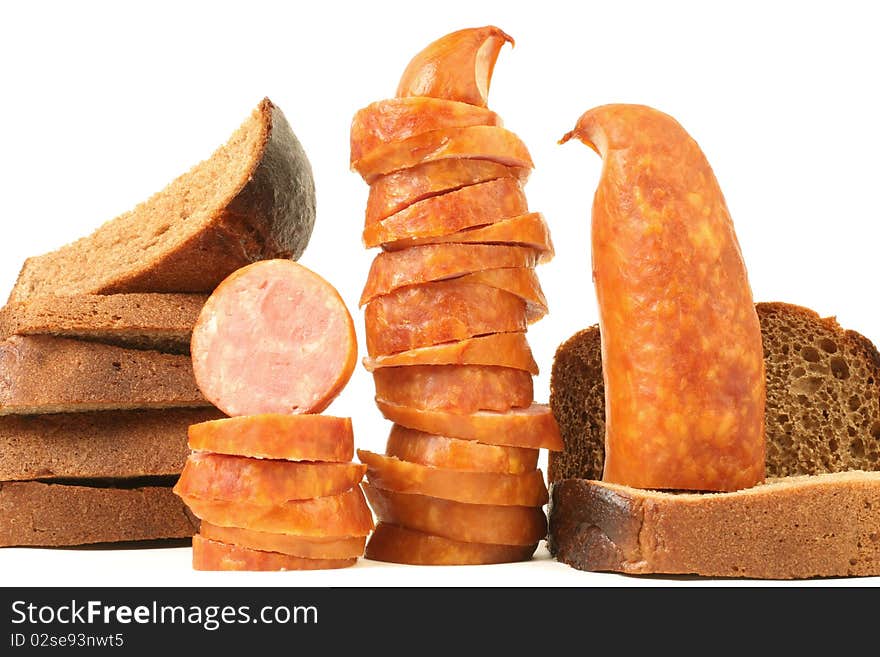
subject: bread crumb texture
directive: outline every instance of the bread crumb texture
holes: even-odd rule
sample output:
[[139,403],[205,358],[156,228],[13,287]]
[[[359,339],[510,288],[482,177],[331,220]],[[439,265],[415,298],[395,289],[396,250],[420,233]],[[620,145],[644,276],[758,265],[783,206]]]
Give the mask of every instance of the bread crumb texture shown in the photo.
[[[767,394],[765,421],[767,477],[776,477],[856,470],[880,470],[880,356],[871,341],[854,331],[842,329],[834,318],[822,318],[810,309],[783,303],[757,303],[756,307],[762,332]],[[565,444],[564,452],[550,454],[549,477],[551,482],[568,478],[601,479],[604,461],[605,409],[599,329],[595,326],[581,331],[562,344],[557,351],[552,369],[550,402]]]

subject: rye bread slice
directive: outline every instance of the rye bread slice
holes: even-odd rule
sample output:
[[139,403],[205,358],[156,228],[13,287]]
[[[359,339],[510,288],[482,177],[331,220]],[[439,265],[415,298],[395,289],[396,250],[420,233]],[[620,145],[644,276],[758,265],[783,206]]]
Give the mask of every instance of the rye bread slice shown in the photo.
[[0,309],[0,341],[14,335],[48,335],[93,341],[138,349],[151,349],[171,353],[188,354],[193,326],[207,298],[205,294],[134,293],[130,294],[61,296],[51,295],[32,297],[25,301],[11,303]]
[[155,408],[204,407],[209,405],[196,386],[190,356],[121,348],[114,346],[47,336],[14,336],[0,343],[0,415],[78,412]]
[[[756,307],[762,330],[765,362],[767,398],[765,420],[767,477],[775,477],[855,470],[880,470],[880,356],[872,343],[859,333],[841,328],[834,318],[821,318],[812,310],[786,303],[757,303]],[[565,444],[564,452],[550,452],[548,474],[551,483],[569,478],[601,479],[604,459],[605,410],[599,329],[595,326],[578,332],[557,349],[552,370],[550,402]]]
[[280,109],[265,98],[236,132],[213,155],[170,183],[167,187],[128,212],[102,225],[93,234],[47,254],[26,260],[9,299],[17,302],[36,295],[106,294],[130,292],[210,292],[231,272],[256,260],[274,258],[298,258],[306,247],[315,220],[315,191],[311,168],[305,153]]
[[96,413],[69,413],[38,415],[9,415],[0,417],[0,481],[105,478],[116,479],[179,475],[188,456],[187,433],[191,424],[223,418],[222,413],[212,408],[198,409],[179,409],[112,411]]
[[551,550],[561,562],[583,570],[613,571],[631,574],[694,574],[707,576],[785,579],[819,577],[880,576],[880,472],[845,472],[785,478],[731,493],[681,494],[636,489],[604,482],[570,478],[553,484],[549,518]]
[[28,482],[0,482],[0,547],[17,546],[66,546],[192,537],[198,529],[198,521],[171,490],[172,481],[157,482],[137,487],[122,487],[106,482],[92,482],[93,485]]

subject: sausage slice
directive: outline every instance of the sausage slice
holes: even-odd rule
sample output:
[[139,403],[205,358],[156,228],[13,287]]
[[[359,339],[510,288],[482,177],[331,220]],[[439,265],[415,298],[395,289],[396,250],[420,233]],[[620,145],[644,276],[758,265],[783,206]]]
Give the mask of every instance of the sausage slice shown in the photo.
[[348,381],[356,363],[357,347],[353,321],[340,295],[326,280],[305,267],[289,260],[267,260],[242,268],[224,280],[207,301],[194,328],[191,349],[196,382],[207,399],[227,414],[233,416],[272,413],[295,414],[319,412],[328,406]]
[[369,559],[386,562],[415,565],[475,565],[505,563],[530,560],[538,544],[521,546],[462,542],[413,530],[387,523],[381,522],[377,526],[369,541],[365,556]]

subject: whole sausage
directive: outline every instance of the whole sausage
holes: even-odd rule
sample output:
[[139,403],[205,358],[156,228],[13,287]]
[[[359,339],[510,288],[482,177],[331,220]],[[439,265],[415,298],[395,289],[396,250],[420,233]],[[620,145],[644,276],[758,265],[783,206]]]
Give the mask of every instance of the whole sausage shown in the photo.
[[332,285],[312,271],[290,260],[266,260],[244,267],[226,278],[210,297],[201,312],[193,332],[191,351],[196,382],[206,398],[228,415],[252,415],[268,413],[316,413],[326,408],[348,382],[356,363],[357,345],[353,322],[344,302]]
[[376,404],[385,418],[403,426],[429,433],[476,441],[490,445],[512,446],[536,449],[543,448],[559,452],[564,448],[557,424],[549,407],[542,404],[534,404],[524,409],[512,409],[504,413],[482,411],[468,415],[439,411],[416,409],[386,402],[377,399]]
[[764,378],[761,333],[741,253],[720,187],[700,147],[673,118],[656,110],[638,105],[607,105],[586,112],[563,141],[577,137],[601,155],[605,163],[593,206],[592,231],[593,274],[599,309],[606,402],[605,480],[636,487],[728,491],[753,486],[764,478]]
[[194,453],[189,456],[173,492],[181,496],[192,496],[215,500],[238,501],[261,505],[271,505],[293,500],[300,500],[341,494],[357,485],[365,473],[365,468],[353,463],[302,463],[280,460],[257,459],[210,453]]
[[188,432],[188,442],[190,450],[211,452],[256,458],[301,461],[347,462],[352,460],[354,452],[351,419],[326,415],[308,414],[293,415],[268,414],[244,417],[226,418],[190,425]]
[[364,484],[364,489],[378,520],[410,529],[459,541],[523,546],[537,543],[546,536],[546,518],[541,507],[487,505],[462,503],[423,495],[388,491],[369,484]]
[[460,282],[452,280],[407,287],[374,299],[365,308],[366,339],[368,354],[372,357],[391,354],[421,347],[493,333],[526,331],[526,304],[513,294],[486,285]]
[[417,409],[436,410],[466,414],[484,410],[504,412],[512,408],[529,407],[533,398],[533,384],[531,374],[519,369],[480,365],[413,365],[413,366],[382,368],[373,373],[377,399],[384,401]]
[[379,177],[371,183],[365,214],[365,226],[380,221],[421,200],[472,185],[502,178],[513,178],[525,184],[530,172],[528,168],[512,168],[486,159],[440,159]]
[[537,375],[539,371],[524,333],[496,333],[462,340],[423,347],[390,355],[364,359],[363,364],[368,371],[372,372],[380,368],[417,365],[490,365],[519,369]]
[[203,538],[265,552],[275,552],[308,559],[349,559],[362,556],[364,552],[366,537],[320,538],[262,532],[232,527],[223,527],[203,521],[200,526],[200,534]]
[[375,298],[405,286],[459,277],[470,273],[501,268],[532,268],[538,263],[536,250],[517,246],[474,244],[440,244],[420,246],[400,251],[382,252],[373,260],[360,301],[360,306]]
[[543,506],[549,499],[541,470],[518,474],[451,470],[404,461],[391,456],[384,456],[363,450],[358,450],[358,457],[367,466],[370,484],[386,490],[404,493],[412,493],[467,503],[506,506]]
[[485,107],[495,63],[501,49],[505,43],[514,44],[514,39],[495,26],[468,28],[451,33],[431,43],[410,61],[400,80],[397,91],[397,97],[422,96],[450,99]]
[[547,224],[540,213],[528,213],[482,226],[467,228],[454,233],[417,238],[413,237],[402,238],[381,244],[383,250],[394,251],[422,244],[449,243],[470,243],[503,244],[526,246],[539,251],[539,262],[547,262],[554,257],[554,249]]
[[539,453],[537,449],[488,445],[472,441],[431,434],[394,424],[389,435],[386,446],[386,454],[409,462],[454,470],[519,474],[536,471]]
[[358,111],[353,118],[350,133],[351,162],[355,162],[374,149],[388,143],[401,141],[410,137],[434,130],[478,125],[503,126],[500,117],[493,111],[465,103],[449,100],[424,97],[408,97],[378,101]]
[[515,562],[530,560],[538,544],[521,546],[462,542],[409,529],[386,523],[380,522],[371,536],[364,556],[371,560],[414,565],[478,565]]
[[349,567],[356,563],[357,558],[343,559],[320,559],[304,558],[283,553],[261,551],[208,539],[198,534],[193,537],[192,546],[192,565],[195,570],[204,571],[276,571],[334,569]]
[[380,176],[428,162],[456,158],[467,158],[491,160],[509,167],[532,169],[534,165],[527,147],[517,135],[503,128],[494,126],[472,126],[461,128],[447,128],[424,133],[378,147],[352,162],[351,166],[369,185]]

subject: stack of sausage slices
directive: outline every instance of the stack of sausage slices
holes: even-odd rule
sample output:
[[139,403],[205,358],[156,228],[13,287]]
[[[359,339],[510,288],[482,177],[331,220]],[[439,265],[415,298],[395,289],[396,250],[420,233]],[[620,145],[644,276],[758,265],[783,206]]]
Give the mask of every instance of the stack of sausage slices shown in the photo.
[[255,263],[234,273],[215,290],[202,311],[192,337],[192,355],[196,380],[205,397],[231,417],[194,425],[189,430],[190,457],[174,490],[201,521],[200,534],[193,538],[193,567],[200,570],[295,570],[350,567],[361,555],[374,522],[360,486],[366,466],[353,463],[353,439],[351,419],[319,415],[350,379],[356,361],[357,347],[352,319],[337,291],[317,274],[287,259]]
[[540,448],[562,449],[561,439],[549,407],[533,403],[533,380],[537,368],[525,336],[528,324],[541,318],[548,309],[533,267],[554,254],[547,226],[541,214],[529,212],[523,186],[533,165],[525,144],[485,105],[490,79],[500,48],[512,39],[496,27],[457,31],[434,42],[412,60],[401,79],[396,98],[374,103],[355,114],[351,136],[351,164],[370,186],[363,239],[367,247],[383,247],[374,261],[360,302],[365,307],[367,367],[374,375],[377,404],[385,417],[394,422],[384,455],[359,450],[360,460],[367,465],[367,496],[380,522],[366,549],[367,558],[411,564],[472,564],[516,561],[530,558],[546,530],[547,488],[537,464]]

